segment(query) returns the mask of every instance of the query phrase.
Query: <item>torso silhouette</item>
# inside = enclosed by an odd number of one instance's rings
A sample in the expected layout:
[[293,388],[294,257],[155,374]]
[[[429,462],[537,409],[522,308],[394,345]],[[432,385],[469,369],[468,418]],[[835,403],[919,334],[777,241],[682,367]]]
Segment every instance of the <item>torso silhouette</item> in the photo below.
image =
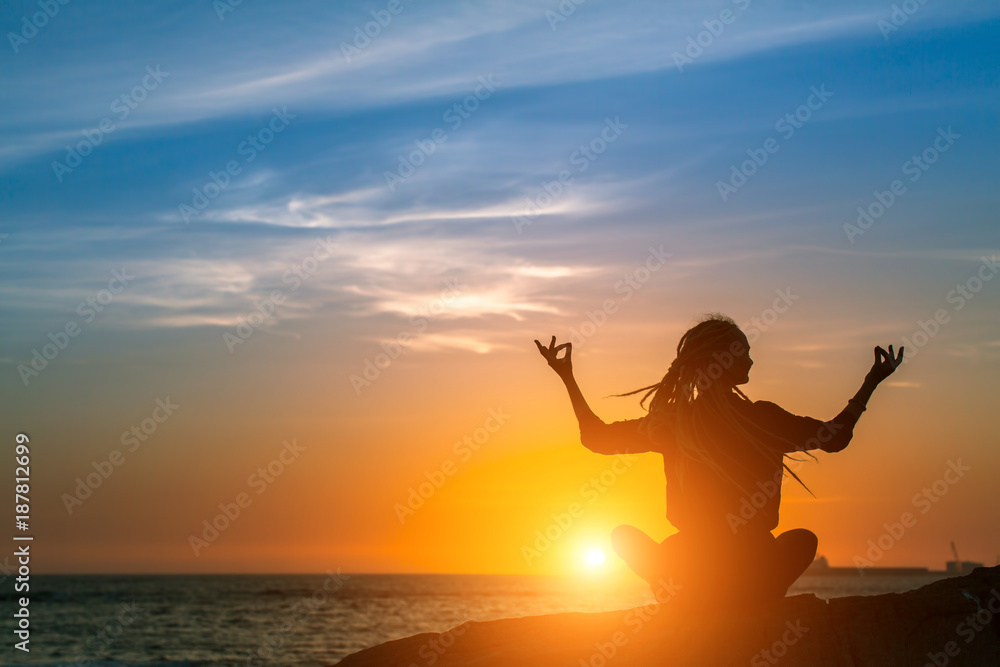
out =
[[[643,418],[614,422],[592,433],[580,433],[584,444],[593,451],[607,454],[633,452],[657,452],[663,454],[667,496],[666,517],[680,532],[722,536],[752,536],[773,530],[778,524],[784,453],[811,448],[806,443],[816,439],[825,423],[819,420],[795,415],[768,401],[747,402],[734,393],[727,398],[732,408],[747,418],[742,427],[752,431],[765,446],[761,449],[756,448],[747,436],[712,410],[707,400],[698,399],[690,406],[689,427],[698,434],[703,453],[688,456],[668,434],[670,429],[666,421],[676,418],[675,413],[653,413],[647,418],[661,420],[648,425],[657,437],[638,431]],[[705,457],[716,464],[722,474],[705,461]]]

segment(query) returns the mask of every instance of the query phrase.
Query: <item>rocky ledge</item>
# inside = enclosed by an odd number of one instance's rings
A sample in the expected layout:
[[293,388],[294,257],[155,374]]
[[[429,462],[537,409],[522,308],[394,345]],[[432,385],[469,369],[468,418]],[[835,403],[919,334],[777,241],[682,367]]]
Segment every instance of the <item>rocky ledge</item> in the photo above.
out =
[[561,667],[599,667],[705,665],[844,667],[850,666],[905,667],[1000,666],[1000,567],[975,569],[971,575],[941,580],[908,593],[838,598],[827,602],[810,595],[788,597],[768,608],[749,612],[722,608],[695,613],[670,603],[604,613],[573,613],[466,623],[444,633],[426,633],[378,645],[344,658],[337,667]]

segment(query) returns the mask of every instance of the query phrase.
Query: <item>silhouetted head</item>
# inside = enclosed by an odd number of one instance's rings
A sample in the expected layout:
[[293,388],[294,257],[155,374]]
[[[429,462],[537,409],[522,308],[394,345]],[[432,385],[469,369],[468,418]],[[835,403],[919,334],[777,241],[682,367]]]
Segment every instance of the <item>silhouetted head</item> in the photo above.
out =
[[681,338],[677,347],[677,355],[670,369],[677,369],[677,383],[694,397],[698,393],[713,391],[727,392],[737,385],[749,382],[749,371],[753,363],[749,355],[750,347],[747,337],[730,317],[719,314],[711,314],[687,331]]
[[675,358],[666,374],[659,383],[630,392],[622,396],[645,391],[641,404],[651,397],[650,412],[672,405],[689,404],[700,395],[714,395],[720,398],[732,392],[736,386],[749,382],[749,371],[753,363],[749,355],[750,347],[748,339],[732,319],[724,315],[716,313],[707,316],[684,333],[677,345]]
[[[720,476],[733,481],[706,450],[697,412],[704,418],[725,423],[741,436],[748,446],[753,447],[765,457],[773,454],[773,445],[764,442],[762,429],[731,399],[735,397],[748,404],[753,402],[736,386],[749,382],[749,371],[753,363],[748,339],[732,319],[717,312],[707,316],[684,333],[677,345],[676,356],[661,382],[618,396],[626,396],[645,391],[640,405],[651,397],[649,413],[641,426],[655,442],[665,436],[665,440],[684,454],[676,458],[678,479],[683,479],[683,469],[688,459],[697,460],[716,470]],[[706,411],[688,410],[698,398]],[[784,465],[785,470],[808,490],[798,477],[788,466]]]

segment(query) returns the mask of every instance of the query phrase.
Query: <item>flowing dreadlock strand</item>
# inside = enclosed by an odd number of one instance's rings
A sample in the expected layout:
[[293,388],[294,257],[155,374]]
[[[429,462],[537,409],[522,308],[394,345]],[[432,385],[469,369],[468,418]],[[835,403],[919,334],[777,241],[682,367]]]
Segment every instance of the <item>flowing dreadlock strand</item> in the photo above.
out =
[[[665,429],[670,441],[676,444],[681,456],[677,457],[677,477],[683,484],[683,468],[688,459],[698,460],[739,488],[744,493],[748,492],[722,468],[702,445],[705,439],[691,409],[696,398],[702,393],[698,386],[699,374],[712,359],[711,354],[718,351],[720,347],[739,327],[730,317],[716,313],[708,316],[685,333],[678,342],[675,359],[660,382],[616,396],[627,396],[645,392],[639,402],[648,412],[641,426],[653,440],[660,440]],[[710,393],[705,396],[711,399],[710,408],[732,426],[762,457],[774,451],[768,446],[764,439],[779,439],[796,446],[778,435],[766,432],[728,402],[717,395]],[[783,460],[783,468],[812,495],[811,491]],[[736,393],[743,401],[751,401],[742,391],[734,387]]]
[[647,416],[642,425],[643,429],[655,440],[659,438],[661,428],[669,428],[673,433],[671,440],[675,443],[681,456],[677,457],[677,477],[683,483],[683,471],[687,459],[698,460],[746,492],[710,455],[701,444],[703,439],[693,418],[691,407],[698,394],[698,374],[710,352],[718,349],[719,343],[730,336],[736,325],[731,319],[721,315],[714,315],[689,330],[681,338],[677,346],[676,356],[667,373],[659,383],[621,395],[625,396],[646,391],[639,404],[645,407],[646,400],[651,398]]
[[[764,452],[762,438],[750,432],[755,431],[767,438],[780,440],[795,449],[799,449],[799,443],[795,443],[780,435],[767,431],[751,420],[744,414],[734,410],[729,406],[724,407],[731,415],[730,423],[736,426],[745,437],[751,442],[759,452]],[[783,469],[814,497],[816,496],[809,488],[783,460]],[[734,387],[735,392],[746,401],[751,401],[739,388]],[[800,463],[803,460],[786,455],[784,457]],[[803,450],[805,454],[814,460],[817,460],[815,456],[809,452]]]
[[[726,401],[719,401],[714,402],[715,409],[755,450],[760,456],[766,456],[773,452],[773,447],[768,445],[766,440],[779,440],[796,449],[799,445],[778,434],[767,431],[750,419],[747,415],[736,409]],[[815,495],[786,463],[784,458],[790,458],[794,461],[801,461],[786,454],[782,461],[782,466],[785,471],[808,492],[815,498]],[[751,400],[739,390],[734,387],[738,396],[747,401]],[[815,460],[813,455],[807,452],[805,453]]]
[[708,352],[717,350],[717,343],[738,328],[734,321],[727,317],[719,314],[713,314],[710,318],[703,321],[685,333],[677,345],[676,356],[664,378],[658,383],[616,396],[627,396],[646,391],[639,404],[644,407],[649,396],[653,397],[649,411],[652,412],[662,405],[689,403],[696,398],[697,364]]

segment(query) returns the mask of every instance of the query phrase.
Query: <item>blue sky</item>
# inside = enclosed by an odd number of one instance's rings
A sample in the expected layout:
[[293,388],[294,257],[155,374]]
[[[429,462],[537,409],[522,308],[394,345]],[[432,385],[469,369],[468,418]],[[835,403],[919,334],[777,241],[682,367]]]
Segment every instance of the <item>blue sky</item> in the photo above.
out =
[[[676,333],[702,312],[723,309],[742,322],[766,309],[776,290],[792,286],[804,295],[773,344],[802,353],[788,367],[812,371],[837,367],[822,355],[904,337],[945,302],[946,294],[998,250],[1000,7],[990,2],[928,2],[892,30],[892,2],[563,2],[401,2],[393,15],[387,2],[249,2],[219,15],[218,3],[108,2],[64,4],[31,38],[16,39],[38,3],[3,3],[0,55],[0,387],[6,411],[35,418],[56,409],[67,433],[101,423],[112,433],[164,389],[214,397],[213,377],[257,386],[276,364],[310,364],[326,339],[338,397],[355,399],[348,376],[444,291],[448,278],[464,285],[462,296],[413,345],[412,364],[476,364],[479,356],[525,351],[524,341],[577,324],[623,274],[643,262],[649,246],[664,246],[673,259],[621,326],[660,350],[657,363],[667,363]],[[985,375],[1000,361],[998,285],[988,285],[935,346],[943,360],[963,359]],[[43,373],[25,383],[18,369],[60,329],[123,268],[136,276]],[[289,297],[243,346],[293,344],[298,352],[229,353],[221,341],[273,290],[281,288]],[[906,192],[853,243],[843,229],[899,178]],[[779,148],[723,201],[718,185],[771,138]],[[446,137],[403,182],[387,187],[386,175],[438,130]],[[336,247],[315,272],[291,292],[287,273],[311,254],[319,238]],[[226,165],[236,165],[225,188],[189,221],[181,213]],[[569,183],[519,231],[514,221],[565,169]],[[906,163],[949,131],[956,137],[913,182]],[[344,54],[374,12],[391,18],[359,53]],[[89,136],[102,138],[71,172],[52,167]],[[791,134],[775,125],[813,100],[813,106]],[[238,412],[237,400],[218,395],[207,413]],[[457,128],[449,111],[476,94],[481,93]],[[704,48],[680,68],[677,59],[701,33]],[[268,142],[250,151],[244,142],[263,131]],[[707,32],[725,12],[733,12],[718,35]],[[621,344],[617,333],[593,350]],[[581,161],[587,144],[601,149]],[[354,412],[345,402],[333,416]]]
[[[891,18],[891,3],[750,3],[692,3],[611,5],[587,1],[562,21],[551,23],[552,3],[408,3],[351,63],[340,48],[381,4],[241,4],[219,18],[211,5],[130,4],[66,5],[32,40],[4,52],[2,144],[5,269],[19,284],[8,308],[55,309],[68,276],[81,288],[126,259],[143,267],[140,283],[154,293],[171,292],[168,317],[150,299],[133,325],[198,324],[190,309],[200,310],[209,325],[241,305],[238,273],[209,269],[203,262],[253,262],[253,279],[316,227],[327,227],[343,241],[346,281],[362,275],[370,249],[391,255],[394,242],[414,236],[476,264],[486,261],[579,265],[593,260],[593,240],[613,225],[620,240],[663,228],[708,242],[712,255],[762,250],[779,236],[785,250],[802,245],[817,253],[927,252],[970,249],[990,233],[996,160],[996,18],[989,3],[927,4],[885,39],[877,22]],[[851,248],[841,227],[877,187],[887,186],[908,156],[931,144],[938,128],[951,126],[963,137],[957,148],[908,192],[903,205]],[[524,235],[512,234],[511,220],[568,162],[574,149],[596,137],[607,118],[618,118],[628,129]],[[233,158],[245,137],[264,127],[276,106],[295,115],[290,125],[189,225],[177,209]],[[727,203],[720,200],[717,183],[772,135],[776,120],[806,102],[811,86],[825,86],[833,95]],[[390,192],[384,174],[436,128],[446,129],[447,140],[412,177]],[[51,164],[107,117],[116,127],[61,183]],[[693,63],[678,71],[673,56],[727,7],[738,15]],[[470,94],[485,75],[499,86],[456,130],[443,120],[444,111]],[[122,121],[112,102],[142,83],[148,65],[167,74]],[[23,345],[39,330],[29,318],[18,317],[3,332]],[[8,28],[35,6],[16,2],[2,16]],[[411,280],[405,269],[375,269],[383,281]],[[357,301],[357,295],[330,294],[327,299]]]

